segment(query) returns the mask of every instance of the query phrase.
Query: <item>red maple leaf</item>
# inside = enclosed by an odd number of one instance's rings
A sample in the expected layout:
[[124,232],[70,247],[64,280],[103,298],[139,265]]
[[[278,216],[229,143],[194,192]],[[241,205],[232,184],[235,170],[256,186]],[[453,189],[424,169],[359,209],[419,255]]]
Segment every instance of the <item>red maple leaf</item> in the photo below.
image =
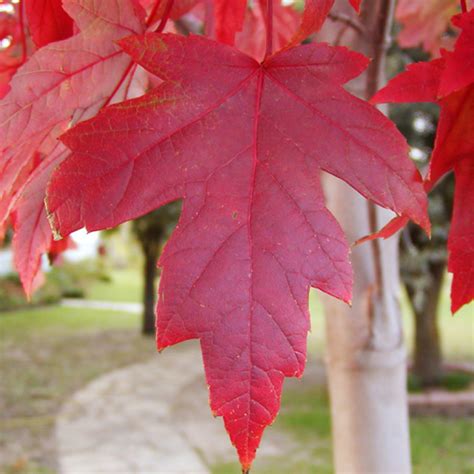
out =
[[213,413],[222,417],[244,467],[250,467],[264,429],[277,415],[284,376],[301,376],[306,360],[306,338],[309,327],[308,296],[310,285],[347,302],[351,299],[352,272],[348,258],[349,248],[339,224],[325,207],[320,181],[321,169],[340,178],[377,203],[428,227],[425,195],[420,177],[407,155],[408,146],[393,124],[375,108],[345,91],[341,86],[362,72],[369,61],[360,54],[322,44],[305,45],[269,56],[262,64],[231,47],[197,36],[186,38],[174,35],[153,34],[125,39],[120,44],[141,65],[166,81],[146,96],[109,107],[92,120],[81,123],[61,138],[73,153],[56,171],[49,186],[47,201],[53,225],[63,236],[84,226],[89,230],[103,229],[143,214],[180,197],[185,201],[180,221],[160,260],[163,271],[160,283],[157,324],[158,349],[192,338],[200,338]]
[[[451,295],[451,308],[453,313],[474,298],[474,213],[468,203],[474,202],[474,124],[472,119],[474,114],[474,10],[471,11],[454,17],[453,23],[463,30],[452,53],[444,51],[442,58],[426,63],[418,63],[408,66],[407,70],[396,77],[372,99],[374,103],[389,102],[437,102],[441,109],[434,150],[432,155],[426,187],[430,189],[449,171],[454,171],[456,182],[452,222],[448,243],[449,256],[447,269],[454,274]],[[404,225],[403,219],[392,223],[392,228],[384,231],[377,236],[386,236]]]
[[62,7],[62,0],[26,0],[25,5],[29,29],[33,40],[36,46],[40,47],[52,42],[68,38],[73,35],[73,22],[71,18]]
[[4,228],[7,218],[11,215],[16,234],[14,241],[15,259],[26,294],[31,294],[35,287],[41,253],[47,252],[52,244],[51,234],[47,232],[46,217],[43,203],[45,188],[50,173],[65,155],[63,145],[57,143],[57,138],[70,124],[95,115],[100,108],[111,101],[122,100],[130,94],[131,79],[136,67],[128,55],[123,52],[114,41],[134,33],[145,32],[144,14],[134,0],[123,0],[119,10],[114,0],[98,2],[91,0],[64,0],[64,7],[76,22],[81,33],[62,41],[49,44],[37,51],[12,79],[12,90],[0,103],[0,141],[2,149],[0,159],[0,229]]

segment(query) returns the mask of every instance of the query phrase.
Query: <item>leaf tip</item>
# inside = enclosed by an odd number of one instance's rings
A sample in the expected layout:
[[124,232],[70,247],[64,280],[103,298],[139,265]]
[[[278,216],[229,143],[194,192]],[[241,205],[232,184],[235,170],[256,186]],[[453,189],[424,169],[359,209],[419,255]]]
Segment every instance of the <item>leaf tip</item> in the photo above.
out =
[[33,290],[32,292],[32,290],[31,285],[23,285],[23,288],[27,303],[31,303]]

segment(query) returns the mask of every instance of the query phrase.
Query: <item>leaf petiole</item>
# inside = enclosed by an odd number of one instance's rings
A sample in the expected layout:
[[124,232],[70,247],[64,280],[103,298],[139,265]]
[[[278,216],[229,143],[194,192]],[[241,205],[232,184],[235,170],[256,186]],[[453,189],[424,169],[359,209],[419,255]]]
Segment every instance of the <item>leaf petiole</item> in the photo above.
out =
[[266,28],[266,49],[265,58],[271,55],[273,51],[273,0],[267,0],[267,5]]

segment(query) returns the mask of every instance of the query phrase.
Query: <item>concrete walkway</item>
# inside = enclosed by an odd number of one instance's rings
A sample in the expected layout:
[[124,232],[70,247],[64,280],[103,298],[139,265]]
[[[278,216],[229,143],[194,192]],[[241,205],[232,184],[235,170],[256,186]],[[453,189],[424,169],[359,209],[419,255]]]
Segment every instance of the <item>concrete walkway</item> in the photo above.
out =
[[70,298],[62,299],[60,305],[66,307],[72,308],[97,309],[103,310],[124,312],[135,313],[141,313],[143,309],[143,303],[133,303],[117,302],[103,301],[89,300]]
[[[98,378],[73,396],[61,409],[56,425],[59,467],[61,474],[103,474],[208,473],[210,464],[236,460],[235,452],[229,441],[221,419],[212,417],[208,405],[208,393],[206,388],[198,341],[191,341],[165,351],[148,362],[118,370]],[[294,442],[274,430],[268,430],[258,454],[260,459],[274,455],[279,455],[294,447]]]

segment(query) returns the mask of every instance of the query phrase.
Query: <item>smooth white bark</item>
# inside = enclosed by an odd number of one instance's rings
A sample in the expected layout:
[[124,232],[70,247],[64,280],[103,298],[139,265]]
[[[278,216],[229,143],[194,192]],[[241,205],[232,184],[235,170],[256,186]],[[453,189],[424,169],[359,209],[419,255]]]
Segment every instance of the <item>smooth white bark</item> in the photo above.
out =
[[[411,473],[408,413],[406,389],[406,359],[399,303],[398,238],[394,237],[386,241],[377,241],[380,263],[378,276],[376,271],[377,259],[372,242],[353,248],[352,257],[354,275],[353,308],[331,298],[324,298],[327,341],[327,362],[331,403],[334,459],[336,472],[340,474],[407,474]],[[374,58],[372,69],[349,86],[353,93],[366,98],[372,88],[380,86],[383,79],[384,59],[380,49],[390,28],[394,0],[364,0],[360,18],[355,17],[346,0],[337,2],[334,11],[353,18],[365,28],[367,34],[361,35],[342,22],[328,23],[319,39],[341,44]],[[367,202],[347,185],[328,176],[326,182],[326,193],[328,204],[345,230],[350,242],[370,233],[369,210]],[[377,227],[380,228],[394,215],[378,208],[376,212]]]
[[[327,363],[331,403],[334,459],[337,473],[353,474],[402,474],[411,472],[410,460],[406,382],[406,359],[402,336],[401,320],[398,304],[398,265],[397,238],[378,243],[381,249],[383,272],[383,296],[381,300],[376,296],[373,257],[369,243],[353,249],[352,259],[355,273],[354,304],[351,308],[331,298],[325,298],[327,346]],[[331,182],[328,188],[330,206],[347,230],[351,241],[365,234],[369,228],[367,207],[361,198],[342,183]]]

